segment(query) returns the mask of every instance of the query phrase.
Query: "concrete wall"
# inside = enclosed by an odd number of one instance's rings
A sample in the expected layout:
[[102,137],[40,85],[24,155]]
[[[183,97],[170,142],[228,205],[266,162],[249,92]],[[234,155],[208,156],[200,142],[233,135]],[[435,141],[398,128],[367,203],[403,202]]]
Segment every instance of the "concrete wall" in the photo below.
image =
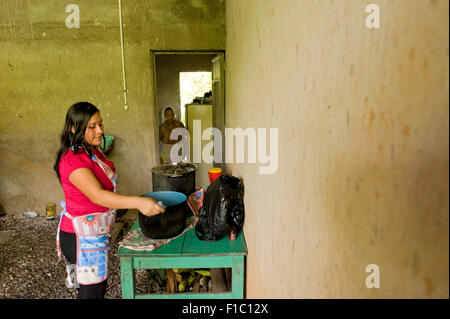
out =
[[179,72],[211,72],[212,66],[211,60],[217,55],[213,54],[157,54],[155,58],[156,66],[156,70],[157,92],[158,96],[157,101],[157,109],[160,114],[164,108],[168,106],[174,106],[178,119],[181,119],[180,102],[180,85]]
[[[411,297],[448,298],[448,154],[448,57],[448,1],[372,0],[381,7],[381,29],[369,30],[364,26],[366,1],[228,0],[226,5],[227,19],[225,33],[225,2],[209,0],[174,0],[124,1],[124,25],[130,110],[123,110],[122,81],[117,1],[70,1],[80,5],[81,29],[66,29],[65,3],[58,0],[1,0],[0,5],[0,137],[0,204],[9,213],[22,213],[26,210],[44,212],[45,202],[61,200],[63,195],[52,169],[66,110],[74,102],[87,99],[101,108],[107,134],[117,136],[117,145],[111,156],[118,169],[121,193],[138,194],[151,190],[151,167],[157,163],[155,152],[153,73],[149,50],[224,50],[227,41],[226,127],[279,127],[279,169],[275,175],[259,175],[256,164],[236,164],[228,166],[232,173],[244,179],[246,212],[245,232],[249,251],[247,262],[247,298],[314,298],[318,297],[383,298]],[[380,265],[380,289],[367,289],[365,267],[371,263]]]
[[[116,147],[110,157],[115,162],[119,176],[119,191],[125,194],[141,194],[151,190],[151,168],[158,163],[155,148],[153,73],[149,50],[201,50],[216,51],[225,49],[225,2],[221,0],[175,0],[123,1],[123,13],[129,110],[124,111],[118,5],[117,1],[102,0],[48,1],[32,0],[26,1],[4,0],[0,2],[0,64],[0,191],[0,202],[8,214],[15,214],[30,210],[45,214],[45,203],[51,201],[58,203],[64,197],[52,168],[66,112],[70,105],[79,101],[89,101],[100,108],[105,126],[105,134],[116,136]],[[79,4],[80,12],[80,29],[70,29],[65,26],[67,4]]]
[[[397,0],[393,1],[228,0],[227,5],[227,50],[226,127],[279,128],[279,169],[275,175],[259,175],[257,164],[232,164],[227,168],[244,179],[246,212],[245,231],[249,252],[247,260],[247,298],[449,298],[449,221],[448,217],[449,135],[449,64],[448,1]],[[381,29],[367,30],[365,6],[370,3],[377,3],[381,10]],[[380,289],[368,289],[365,285],[367,264],[377,264],[380,269]]]

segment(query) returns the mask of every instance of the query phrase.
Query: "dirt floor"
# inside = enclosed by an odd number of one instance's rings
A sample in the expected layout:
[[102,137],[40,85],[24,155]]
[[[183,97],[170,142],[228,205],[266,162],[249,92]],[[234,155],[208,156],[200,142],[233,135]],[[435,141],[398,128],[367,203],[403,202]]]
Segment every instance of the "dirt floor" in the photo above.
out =
[[[0,232],[4,235],[0,241],[0,299],[71,299],[76,298],[76,290],[67,288],[65,284],[66,273],[64,261],[58,262],[55,239],[59,218],[48,220],[43,216],[32,218],[21,215],[1,215],[0,220]],[[124,224],[123,230],[112,245],[108,287],[105,295],[106,299],[121,299],[120,263],[116,254],[118,247],[118,243],[136,221],[125,217],[118,217],[116,221]],[[136,274],[136,293],[148,293],[150,288],[150,270],[138,270]]]

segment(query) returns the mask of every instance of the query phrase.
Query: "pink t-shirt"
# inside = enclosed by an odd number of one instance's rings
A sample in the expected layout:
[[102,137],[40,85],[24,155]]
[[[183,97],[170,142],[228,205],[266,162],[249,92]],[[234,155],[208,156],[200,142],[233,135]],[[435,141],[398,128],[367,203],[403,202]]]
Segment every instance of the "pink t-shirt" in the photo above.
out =
[[[75,217],[98,212],[106,212],[109,208],[97,205],[88,198],[70,182],[69,177],[74,170],[81,168],[86,168],[91,170],[104,189],[112,191],[115,188],[100,166],[96,162],[92,161],[85,151],[75,154],[69,150],[62,155],[59,166],[59,171],[61,178],[62,187],[65,195],[66,206],[66,210],[71,216]],[[75,233],[71,220],[64,215],[61,224],[60,229],[65,232],[71,233]],[[95,149],[94,154],[114,171],[115,171],[114,164],[110,161],[97,150]]]

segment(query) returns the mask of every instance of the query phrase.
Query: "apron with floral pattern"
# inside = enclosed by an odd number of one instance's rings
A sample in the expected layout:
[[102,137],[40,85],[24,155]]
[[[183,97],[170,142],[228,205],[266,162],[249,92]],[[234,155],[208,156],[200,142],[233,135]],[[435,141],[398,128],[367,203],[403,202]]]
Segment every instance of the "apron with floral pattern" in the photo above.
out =
[[[66,269],[67,273],[66,284],[69,288],[75,287],[78,288],[79,284],[84,285],[90,285],[99,283],[107,279],[108,274],[109,256],[110,247],[109,243],[109,239],[115,220],[115,210],[111,209],[105,212],[93,213],[76,217],[71,216],[66,210],[65,205],[65,201],[61,201],[61,205],[63,209],[60,215],[60,220],[58,228],[56,241],[57,247],[58,259],[61,260],[63,256],[61,251],[59,237],[60,227],[63,215],[72,220],[76,236],[76,265],[69,265],[66,260]],[[106,175],[111,181],[114,187],[114,192],[117,192],[117,174],[106,164],[96,156],[92,154],[91,159],[100,166]],[[76,273],[72,275],[72,270]]]

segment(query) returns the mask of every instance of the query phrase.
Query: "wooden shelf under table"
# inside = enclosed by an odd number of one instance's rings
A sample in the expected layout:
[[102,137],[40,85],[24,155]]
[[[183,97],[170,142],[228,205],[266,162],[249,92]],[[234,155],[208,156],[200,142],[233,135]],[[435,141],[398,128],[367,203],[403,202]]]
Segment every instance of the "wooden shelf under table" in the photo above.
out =
[[[195,234],[195,230],[191,229],[171,242],[152,251],[138,251],[120,247],[117,253],[120,259],[121,269],[122,298],[127,299],[208,299],[212,298],[219,299],[243,299],[244,283],[244,259],[247,254],[247,249],[244,235],[242,231],[237,234],[236,240],[230,241],[228,237],[225,237],[220,240],[212,242],[202,241],[197,238]],[[134,273],[136,269],[170,269],[172,268],[186,268],[190,269],[207,268],[231,268],[232,278],[232,288],[231,292],[219,293],[185,293],[163,294],[135,294],[135,277]],[[139,223],[137,220],[130,231],[133,231],[139,227]]]

